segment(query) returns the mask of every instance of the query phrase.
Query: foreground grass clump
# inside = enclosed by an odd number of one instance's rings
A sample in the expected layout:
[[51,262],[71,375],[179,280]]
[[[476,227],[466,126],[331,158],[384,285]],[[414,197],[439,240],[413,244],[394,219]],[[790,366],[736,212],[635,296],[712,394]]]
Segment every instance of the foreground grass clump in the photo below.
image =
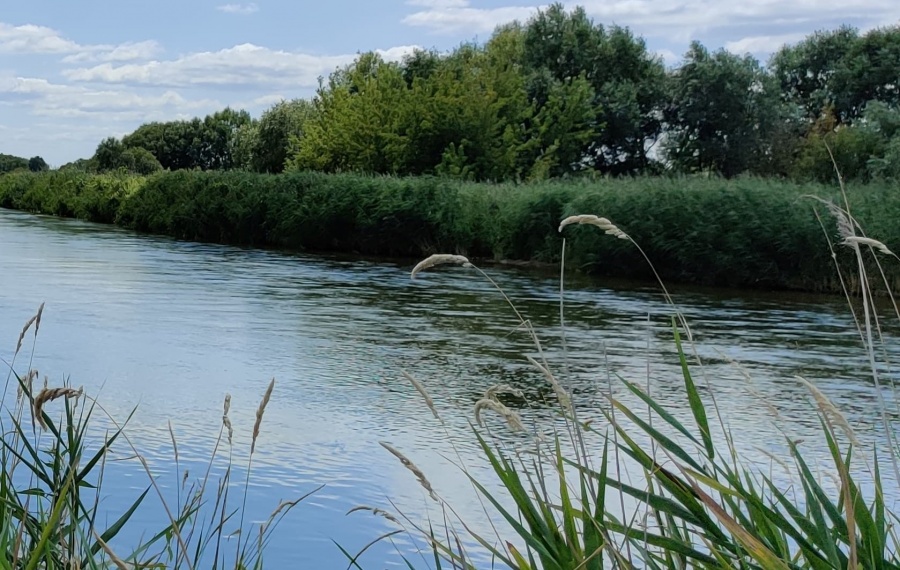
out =
[[[783,433],[787,457],[775,460],[788,471],[789,483],[741,457],[725,419],[719,414],[713,387],[706,382],[703,364],[693,347],[692,331],[663,285],[663,293],[673,308],[672,333],[682,377],[682,392],[690,420],[680,419],[646,388],[617,374],[597,372],[609,382],[602,425],[586,423],[563,375],[558,375],[545,356],[537,333],[513,306],[519,325],[535,345],[529,361],[551,384],[565,427],[553,436],[528,431],[520,414],[500,401],[499,394],[516,388],[496,385],[475,406],[475,435],[503,490],[500,495],[487,490],[486,482],[470,475],[460,455],[461,468],[483,500],[486,514],[495,518],[494,536],[480,535],[458,517],[409,457],[386,445],[408,467],[440,507],[446,524],[440,528],[418,526],[407,518],[387,513],[402,531],[423,539],[433,549],[435,566],[471,569],[478,567],[464,545],[474,542],[505,566],[519,570],[543,569],[672,568],[814,569],[900,568],[900,538],[896,531],[895,498],[886,497],[883,475],[887,471],[895,487],[900,478],[896,437],[885,398],[874,351],[882,341],[864,262],[869,257],[898,261],[886,244],[859,234],[860,228],[846,207],[831,204],[825,237],[833,235],[857,263],[857,277],[862,284],[862,304],[856,306],[861,344],[870,358],[872,379],[879,395],[880,408],[871,411],[882,416],[887,456],[863,448],[842,413],[815,385],[799,377],[809,391],[821,428],[819,432],[831,459],[825,475],[788,433]],[[590,231],[642,251],[632,236],[605,218],[577,214],[562,221],[559,232]],[[435,254],[413,268],[412,276],[439,265],[452,264],[472,268],[497,285],[465,256]],[[488,430],[482,416],[488,411],[498,414],[510,430],[524,431],[529,443],[523,445]],[[425,384],[405,374],[440,422],[442,417]],[[864,493],[859,474],[865,474],[871,489]],[[640,403],[629,406],[619,394],[624,394]],[[567,231],[569,225],[596,226]]]
[[[4,395],[0,405],[2,437],[0,459],[0,569],[44,570],[162,568],[262,568],[264,548],[278,522],[305,497],[279,504],[262,524],[245,524],[244,515],[252,461],[263,416],[275,385],[272,379],[257,410],[242,495],[234,496],[231,490],[235,457],[232,447],[233,428],[229,416],[231,397],[225,396],[223,419],[206,471],[193,478],[180,468],[176,436],[169,424],[179,485],[175,497],[167,496],[147,462],[127,434],[126,427],[130,416],[120,423],[83,390],[66,385],[51,388],[45,375],[43,389],[35,385],[40,375],[29,360],[26,372],[16,374],[16,358],[22,355],[23,342],[30,331],[37,340],[44,306],[24,325],[7,372]],[[138,460],[148,479],[147,488],[121,513],[108,513],[101,505],[105,497],[103,483],[108,461],[119,460],[111,455],[113,450],[124,450]],[[159,500],[168,519],[157,528],[141,528],[142,543],[129,545],[127,552],[111,546],[141,506],[148,500]],[[98,430],[98,422],[108,427]]]
[[[838,193],[826,187],[757,179],[646,178],[558,181],[525,185],[467,183],[431,177],[399,178],[304,172],[274,175],[233,172],[175,171],[144,177],[59,172],[0,176],[0,207],[114,223],[133,230],[201,241],[382,256],[419,257],[446,250],[478,259],[559,263],[561,238],[556,230],[560,218],[586,211],[602,211],[614,219],[630,219],[629,232],[653,260],[665,281],[719,286],[841,292],[828,252],[821,248],[821,224],[810,207],[810,194],[836,200]],[[568,251],[569,265],[589,274],[641,279],[655,278],[635,248],[588,233],[573,234]],[[868,220],[868,228],[889,243],[900,242],[900,194],[888,186],[856,187],[850,204],[858,215]],[[900,291],[900,269],[889,268],[887,284]]]

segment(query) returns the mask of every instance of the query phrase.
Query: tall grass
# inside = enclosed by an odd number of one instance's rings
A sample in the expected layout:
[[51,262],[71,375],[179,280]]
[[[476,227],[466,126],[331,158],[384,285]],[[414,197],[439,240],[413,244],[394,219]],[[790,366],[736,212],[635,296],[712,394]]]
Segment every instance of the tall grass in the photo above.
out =
[[[476,403],[473,432],[498,481],[501,492],[489,491],[487,482],[472,476],[460,458],[461,466],[483,502],[487,516],[506,524],[490,536],[475,532],[429,487],[445,514],[446,528],[423,527],[390,512],[400,531],[425,539],[433,552],[433,567],[478,568],[465,544],[475,543],[506,567],[522,570],[538,569],[666,568],[817,569],[900,568],[900,537],[895,529],[899,518],[885,494],[884,472],[896,483],[900,478],[896,455],[900,453],[884,392],[894,387],[879,379],[878,350],[881,326],[871,288],[898,259],[884,242],[864,236],[844,186],[840,202],[809,202],[821,222],[819,239],[836,258],[849,251],[863,298],[847,296],[881,401],[880,407],[889,457],[863,448],[838,407],[810,381],[797,378],[810,392],[811,409],[818,416],[819,432],[830,459],[830,481],[787,432],[782,432],[788,455],[782,462],[793,480],[790,485],[741,455],[726,419],[719,414],[714,392],[697,352],[689,325],[660,281],[672,309],[671,330],[681,373],[681,392],[690,420],[680,419],[646,387],[609,372],[602,425],[582,422],[578,403],[567,389],[565,360],[551,365],[543,355],[539,336],[517,310],[515,314],[541,357],[528,359],[553,387],[565,428],[550,438],[530,432],[531,444],[524,447],[494,434],[478,420],[479,412],[490,408],[507,420],[510,429],[525,430],[522,418],[495,398],[491,405]],[[559,232],[589,234],[643,251],[633,237],[607,219],[579,214],[561,221]],[[466,257],[435,255],[417,265],[412,275],[447,262],[471,268],[490,278]],[[442,413],[421,382],[413,384],[439,419]],[[564,339],[564,272],[560,273],[560,320]],[[860,473],[873,481],[868,494],[860,483]],[[838,263],[838,282],[850,282]],[[641,404],[637,405],[616,396],[621,391]]]
[[[319,174],[306,172],[275,175],[245,173],[175,171],[146,177],[59,172],[0,175],[0,207],[114,223],[131,229],[183,239],[293,249],[416,258],[439,252],[462,254],[477,260],[559,263],[562,239],[556,229],[561,219],[574,214],[599,211],[613,219],[628,220],[628,232],[640,244],[666,282],[720,286],[840,292],[842,286],[831,268],[830,253],[821,247],[821,228],[805,196],[839,199],[839,192],[827,187],[757,179],[643,178],[588,181],[558,181],[525,185],[464,183],[436,178],[401,178]],[[569,266],[585,273],[637,279],[655,279],[654,273],[634,247],[590,231],[571,234],[567,253]],[[900,194],[892,187],[871,185],[854,188],[849,202],[871,231],[889,243],[900,242]],[[851,287],[860,289],[851,261],[841,261]],[[886,268],[889,286],[900,291],[900,269]]]
[[[180,483],[173,497],[160,486],[155,472],[127,434],[130,415],[122,422],[110,415],[88,392],[68,385],[48,386],[47,375],[41,388],[33,356],[42,318],[43,304],[22,330],[11,360],[7,362],[6,388],[0,405],[2,437],[0,456],[0,569],[20,570],[94,568],[232,568],[239,569],[262,568],[264,550],[280,520],[306,497],[280,503],[262,524],[245,524],[244,518],[252,461],[266,406],[273,393],[274,379],[269,385],[257,411],[243,485],[233,480],[233,470],[240,465],[232,443],[233,428],[229,416],[231,398],[226,394],[222,422],[205,470],[193,475],[180,469],[177,439],[170,423],[176,476]],[[109,515],[101,505],[108,462],[115,451],[124,451],[136,460],[147,478],[146,488],[108,524]],[[142,541],[115,549],[111,545],[147,501],[158,501],[167,519],[156,529],[144,528]],[[22,367],[16,363],[23,356],[23,342],[31,338],[32,355]]]

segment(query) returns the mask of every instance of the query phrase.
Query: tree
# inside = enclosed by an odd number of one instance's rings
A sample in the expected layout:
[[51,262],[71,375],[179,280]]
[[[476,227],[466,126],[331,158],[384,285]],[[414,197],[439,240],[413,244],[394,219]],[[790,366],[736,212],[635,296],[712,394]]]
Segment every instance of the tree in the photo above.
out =
[[136,174],[147,175],[162,170],[161,164],[151,152],[141,147],[126,147],[121,140],[110,137],[100,142],[92,160],[97,172],[105,172],[123,170]]
[[43,158],[39,156],[35,156],[28,160],[28,169],[32,172],[40,172],[49,170],[49,166]]
[[29,164],[28,160],[24,158],[16,156],[4,154],[0,154],[0,173],[5,173],[28,168]]
[[689,172],[713,171],[731,177],[754,168],[773,149],[767,148],[780,111],[779,101],[773,84],[758,62],[750,56],[738,56],[721,49],[711,54],[700,42],[693,42],[685,56],[683,65],[672,75],[670,100],[665,112],[668,129],[665,150],[668,159],[676,169]]
[[627,28],[613,26],[608,29],[591,21],[580,6],[568,13],[561,4],[554,4],[531,19],[525,26],[523,63],[528,74],[532,101],[538,109],[546,102],[553,88],[545,83],[547,74],[560,84],[568,84],[582,77],[593,90],[592,105],[596,113],[593,122],[595,131],[585,145],[583,153],[594,169],[604,173],[621,174],[640,172],[649,165],[648,150],[656,141],[662,131],[661,111],[665,98],[666,73],[661,60],[648,51],[643,39],[635,38]]
[[295,99],[290,101],[281,101],[263,113],[256,127],[253,139],[249,144],[251,149],[250,166],[253,171],[276,173],[283,171],[291,144],[297,145],[304,135],[304,125],[314,115],[315,107],[311,101],[303,99]]
[[123,161],[122,156],[125,150],[125,147],[122,141],[114,137],[109,137],[100,142],[94,154],[98,172],[118,170],[121,166]]
[[[785,101],[801,107],[810,121],[817,119],[828,105],[835,105],[838,98],[835,76],[845,57],[853,48],[859,37],[856,29],[847,25],[831,31],[817,31],[795,45],[782,47],[772,58],[769,65],[778,83]],[[839,121],[848,120],[850,114],[848,109],[838,109],[836,115]]]

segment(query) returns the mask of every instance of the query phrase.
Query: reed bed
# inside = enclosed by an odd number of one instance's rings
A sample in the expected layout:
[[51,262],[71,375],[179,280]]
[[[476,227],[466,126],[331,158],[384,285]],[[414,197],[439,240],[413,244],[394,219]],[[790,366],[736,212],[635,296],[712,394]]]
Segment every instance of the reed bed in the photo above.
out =
[[[608,219],[628,221],[628,234],[654,262],[652,267],[628,240],[610,240],[601,232],[570,232],[567,254],[568,267],[585,273],[622,278],[656,280],[653,268],[665,282],[749,288],[788,289],[838,293],[843,291],[827,250],[821,247],[822,233],[810,196],[840,202],[839,191],[826,186],[797,184],[769,179],[643,178],[556,181],[523,185],[466,183],[431,177],[401,178],[303,172],[273,175],[238,172],[165,172],[145,178],[121,174],[92,175],[67,171],[34,174],[19,173],[0,176],[0,207],[118,224],[129,229],[190,240],[323,252],[337,252],[416,259],[439,253],[465,256],[480,263],[507,261],[559,264],[562,239],[558,226],[563,219],[586,212],[603,212]],[[900,194],[890,185],[855,186],[848,195],[853,210],[884,243],[900,243]],[[900,290],[900,271],[893,265],[886,267],[887,282],[894,291]],[[861,286],[850,261],[840,262],[855,292]],[[876,294],[882,294],[883,284],[873,284]]]

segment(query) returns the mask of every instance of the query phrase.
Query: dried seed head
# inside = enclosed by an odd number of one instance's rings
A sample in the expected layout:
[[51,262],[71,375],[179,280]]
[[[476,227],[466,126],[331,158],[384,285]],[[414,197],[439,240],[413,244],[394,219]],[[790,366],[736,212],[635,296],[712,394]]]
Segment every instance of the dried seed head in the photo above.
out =
[[366,511],[370,512],[375,515],[380,516],[398,525],[402,525],[396,517],[390,513],[379,508],[367,506],[358,506],[349,510],[346,514],[349,515],[355,512],[360,511]]
[[822,415],[832,420],[842,430],[853,445],[859,447],[861,444],[857,438],[854,431],[845,417],[836,406],[817,386],[800,376],[795,376],[811,393]]
[[255,446],[260,430],[261,423],[265,409],[270,400],[270,399],[275,383],[274,377],[270,382],[256,413],[256,419],[253,430],[251,448],[251,456],[255,450]]
[[380,445],[394,455],[401,463],[405,467],[415,475],[420,484],[429,494],[432,499],[439,502],[439,500],[430,483],[421,470],[404,455],[398,450],[389,444],[384,442],[380,442]]
[[39,374],[36,369],[31,369],[22,377],[17,390],[17,403],[24,397],[23,386],[27,386],[28,395],[33,394],[33,386],[34,380],[38,378]]
[[561,406],[566,409],[570,409],[572,404],[570,395],[562,386],[552,373],[547,368],[532,357],[526,354],[526,357],[532,365],[539,369],[548,381],[550,384]]
[[423,398],[436,419],[440,419],[438,412],[436,410],[433,400],[425,389],[423,385],[410,374],[406,371],[402,371],[403,376],[410,382]]
[[231,398],[231,394],[226,394],[224,402],[223,425],[226,429],[228,434],[228,440],[230,446],[233,442],[233,429],[231,421],[228,415],[230,408]]
[[835,218],[839,235],[843,238],[847,238],[855,235],[853,224],[847,213],[841,208],[831,202],[827,202],[827,206],[830,212]]
[[574,224],[580,224],[593,225],[605,231],[606,234],[614,236],[621,239],[629,239],[629,236],[612,223],[606,218],[599,217],[595,215],[576,215],[565,218],[561,223],[558,230],[560,233],[566,226]]
[[15,354],[17,354],[21,349],[24,338],[27,332],[35,321],[37,316],[38,315],[34,315],[26,322],[18,338]]
[[35,316],[35,337],[38,334],[42,316],[42,314],[45,304],[46,303],[42,302]]
[[33,415],[38,421],[42,428],[46,429],[47,427],[43,417],[43,408],[46,403],[53,401],[59,398],[79,398],[83,393],[83,387],[77,390],[72,388],[60,387],[51,389],[47,388],[42,389],[40,393],[35,397],[33,407]]
[[483,421],[481,417],[481,412],[486,409],[493,411],[504,418],[511,429],[518,431],[525,431],[525,427],[521,420],[520,415],[495,399],[491,398],[482,398],[476,402],[474,412],[476,423],[482,426],[484,425]]
[[464,267],[471,267],[472,265],[466,256],[446,254],[434,254],[418,263],[413,269],[411,273],[411,278],[415,278],[418,273],[424,270],[438,265],[449,264],[454,264],[461,265]]
[[892,251],[888,249],[886,245],[879,241],[871,238],[856,236],[846,236],[842,243],[851,247],[855,247],[858,245],[867,245],[888,255],[894,255]]
[[498,395],[503,394],[510,394],[518,398],[524,398],[524,393],[523,391],[508,384],[498,384],[488,388],[484,395],[484,398],[496,400]]

